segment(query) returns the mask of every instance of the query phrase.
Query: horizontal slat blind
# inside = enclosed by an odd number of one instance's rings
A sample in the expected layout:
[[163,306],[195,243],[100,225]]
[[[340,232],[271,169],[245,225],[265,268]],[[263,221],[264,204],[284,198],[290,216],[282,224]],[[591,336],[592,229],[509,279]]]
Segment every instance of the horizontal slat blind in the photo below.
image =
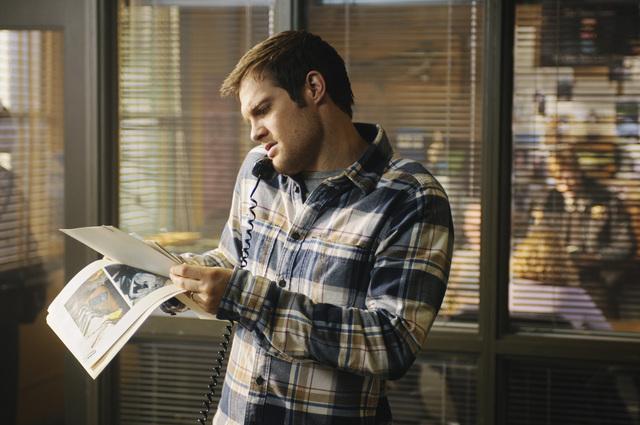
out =
[[585,329],[605,331],[640,331],[640,287],[637,276],[639,270],[640,190],[639,110],[640,100],[640,4],[637,0],[611,1],[540,0],[517,2],[516,12],[513,117],[512,277],[510,287],[509,307],[514,324],[559,329]]
[[404,425],[440,424],[463,424],[467,425],[477,423],[476,416],[477,367],[474,359],[470,357],[461,357],[448,353],[441,353],[437,355],[420,354],[412,368],[402,379],[388,383],[388,397],[393,415],[393,423]]
[[[200,252],[216,246],[216,241],[228,216],[236,173],[251,144],[248,130],[242,120],[237,103],[232,99],[220,99],[218,90],[223,80],[246,50],[270,34],[273,2],[198,2],[198,8],[185,2],[163,2],[132,0],[120,2],[118,19],[119,93],[119,223],[122,228],[159,241],[171,250]],[[196,420],[209,379],[208,372],[214,363],[218,343],[190,344],[138,340],[128,344],[120,356],[118,382],[120,398],[119,424],[183,424]],[[187,363],[176,364],[175,358],[189,359]]]
[[18,31],[0,30],[0,272],[14,270],[47,260],[59,264],[62,252],[62,239],[57,229],[61,227],[63,215],[63,114],[62,91],[62,33],[51,31]]
[[[64,419],[64,346],[45,323],[46,307],[62,288],[64,275],[63,264],[64,253],[62,233],[57,230],[63,226],[64,208],[64,88],[63,84],[64,34],[62,30],[0,30],[0,332],[3,343],[0,370],[2,406],[0,422],[10,424],[62,423]],[[3,13],[8,6],[3,3]]]
[[507,408],[507,423],[511,425],[591,424],[596,425],[630,425],[640,423],[640,404],[638,394],[638,385],[640,381],[640,369],[621,365],[611,366],[603,366],[599,364],[589,364],[583,365],[549,364],[520,360],[507,362],[507,387],[505,404]]
[[[202,405],[203,395],[208,391],[209,375],[214,364],[221,339],[201,343],[189,342],[167,342],[133,339],[119,354],[119,369],[117,389],[114,393],[118,395],[118,423],[122,425],[150,424],[165,425],[195,423]],[[219,398],[219,391],[214,398],[216,405]],[[226,372],[226,365],[222,374]]]
[[219,99],[218,88],[243,53],[254,44],[268,36],[272,16],[270,2],[258,2],[256,6],[247,5],[243,2],[238,5],[200,2],[201,7],[178,6],[182,3],[137,1],[120,2],[119,22],[120,98],[119,118],[120,158],[120,226],[150,238],[155,236],[168,246],[182,244],[179,250],[204,250],[216,245],[210,238],[217,238],[227,218],[236,172],[250,145],[248,131],[242,122],[237,103],[232,99]]
[[[119,397],[119,425],[150,424],[166,425],[187,423],[195,418],[201,404],[202,394],[206,391],[209,380],[208,373],[215,359],[218,340],[205,343],[195,342],[163,342],[144,339],[133,340],[122,351],[119,358],[119,374],[116,393]],[[422,354],[418,358],[414,367],[401,379],[389,383],[388,396],[394,418],[394,424],[407,425],[417,425],[427,423],[456,423],[468,425],[476,423],[476,414],[477,368],[475,358],[452,355],[428,355]],[[176,362],[176,359],[189,359],[189,361]]]
[[483,49],[482,1],[463,1],[417,1],[413,2],[391,1],[364,2],[342,1],[321,2],[308,0],[308,27],[335,47],[346,61],[355,97],[354,120],[380,123],[386,130],[397,154],[420,161],[441,181],[451,200],[456,230],[456,250],[445,301],[438,317],[438,324],[468,322],[477,323],[479,268],[479,235],[480,231],[479,200],[480,179],[479,162],[481,150],[481,61]]

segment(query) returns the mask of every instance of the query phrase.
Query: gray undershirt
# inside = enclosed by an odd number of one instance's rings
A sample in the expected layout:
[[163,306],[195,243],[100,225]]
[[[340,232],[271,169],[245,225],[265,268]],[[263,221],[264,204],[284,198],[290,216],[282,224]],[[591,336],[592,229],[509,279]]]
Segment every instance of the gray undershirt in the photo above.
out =
[[305,190],[303,194],[303,201],[325,180],[332,177],[336,176],[340,174],[345,170],[341,169],[338,170],[324,171],[320,171],[306,172],[300,173],[300,177],[304,184]]

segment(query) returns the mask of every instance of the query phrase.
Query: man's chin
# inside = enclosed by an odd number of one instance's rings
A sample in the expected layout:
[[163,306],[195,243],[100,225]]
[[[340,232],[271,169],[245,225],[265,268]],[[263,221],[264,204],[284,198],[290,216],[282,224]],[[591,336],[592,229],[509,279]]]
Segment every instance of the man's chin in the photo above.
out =
[[288,163],[283,163],[277,155],[276,157],[272,159],[272,163],[275,170],[277,174],[290,175],[291,168]]
[[272,163],[274,168],[278,174],[289,176],[294,176],[302,172],[301,162],[292,161],[288,161],[280,155],[278,155],[272,159]]
[[284,174],[282,167],[278,160],[275,158],[271,160],[272,162],[273,167],[277,174]]

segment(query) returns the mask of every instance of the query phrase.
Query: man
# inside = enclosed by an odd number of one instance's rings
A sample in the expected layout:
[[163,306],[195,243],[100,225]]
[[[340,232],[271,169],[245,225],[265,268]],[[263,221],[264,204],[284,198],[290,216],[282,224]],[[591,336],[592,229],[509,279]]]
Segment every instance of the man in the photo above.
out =
[[[285,31],[262,42],[245,54],[220,88],[223,95],[237,94],[242,114],[251,126],[251,138],[262,146],[252,149],[239,172],[229,219],[218,248],[199,256],[185,255],[191,264],[172,267],[171,279],[189,291],[194,300],[220,318],[238,322],[215,423],[324,424],[391,423],[391,415],[385,394],[385,380],[401,377],[412,364],[419,350],[425,347],[427,334],[443,299],[450,266],[453,230],[448,200],[442,187],[419,163],[393,158],[390,144],[380,126],[351,123],[353,97],[343,61],[332,47],[315,35],[302,31]],[[251,195],[257,179],[251,175],[252,164],[267,153],[278,175],[264,180]],[[245,268],[241,268],[245,237],[251,228]],[[250,226],[252,198],[257,204]]]
[[[627,285],[628,276],[636,251],[636,244],[630,215],[624,202],[606,184],[606,168],[599,165],[597,170],[590,169],[579,157],[596,152],[594,146],[602,148],[607,144],[598,136],[585,136],[578,141],[567,142],[561,139],[553,146],[548,159],[548,171],[554,182],[554,186],[540,197],[532,208],[532,224],[525,239],[515,249],[513,269],[515,277],[534,280],[542,284],[577,286],[583,289],[597,311],[588,312],[592,319],[603,315],[608,320],[620,320],[620,305],[625,303],[622,291],[633,285]],[[584,324],[588,328],[594,325]]]

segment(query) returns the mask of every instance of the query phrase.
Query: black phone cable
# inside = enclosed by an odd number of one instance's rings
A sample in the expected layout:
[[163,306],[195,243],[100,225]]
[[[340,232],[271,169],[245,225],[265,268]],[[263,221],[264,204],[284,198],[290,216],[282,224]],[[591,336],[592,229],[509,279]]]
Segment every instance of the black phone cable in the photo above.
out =
[[227,351],[231,342],[233,322],[229,321],[226,327],[221,344],[221,348],[218,352],[216,360],[216,365],[212,368],[212,372],[208,386],[209,391],[203,396],[205,397],[202,403],[202,410],[200,410],[201,417],[197,419],[197,423],[204,425],[207,421],[214,399],[216,387],[218,386],[218,378],[221,377],[223,366]]
[[[233,322],[229,321],[227,325],[221,344],[221,348],[218,352],[215,365],[212,369],[208,386],[209,391],[204,396],[202,407],[200,411],[201,417],[197,419],[197,423],[203,425],[207,422],[213,403],[216,389],[218,385],[218,380],[221,376],[225,358],[231,342]],[[257,201],[253,198],[261,179],[270,179],[274,176],[275,172],[271,162],[268,157],[264,157],[255,163],[251,173],[258,178],[250,194],[250,203],[249,212],[251,216],[248,221],[248,225],[240,262],[240,268],[244,269],[247,264],[253,228],[253,223],[256,217],[254,209],[257,207]]]

